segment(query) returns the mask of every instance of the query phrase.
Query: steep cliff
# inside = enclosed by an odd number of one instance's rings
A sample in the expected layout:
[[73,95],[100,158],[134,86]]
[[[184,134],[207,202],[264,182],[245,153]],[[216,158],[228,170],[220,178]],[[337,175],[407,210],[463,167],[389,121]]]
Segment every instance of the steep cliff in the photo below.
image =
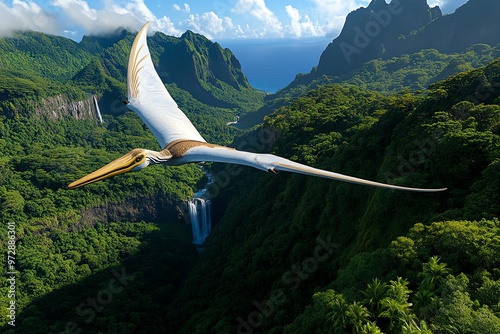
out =
[[[67,95],[70,101],[80,101],[91,95],[98,95],[108,108],[104,108],[103,113],[111,113],[124,112],[126,108],[117,108],[116,103],[126,98],[126,82],[128,58],[135,34],[122,30],[113,35],[103,37],[85,36],[79,44],[66,38],[34,32],[17,32],[14,37],[0,39],[0,105],[0,111],[4,110],[7,115],[44,102],[39,102],[43,98]],[[232,108],[240,108],[240,113],[257,109],[248,105],[261,102],[264,96],[251,87],[241,69],[241,65],[229,49],[224,49],[219,45],[198,34],[188,31],[179,38],[157,32],[147,39],[157,71],[164,82],[178,87],[200,102],[213,107]],[[14,106],[23,106],[14,112],[11,105],[12,98],[20,99]],[[9,100],[8,104],[1,104],[5,100]],[[72,106],[67,110],[76,110]]]
[[[178,39],[170,38],[167,41],[163,35],[158,33],[153,37],[153,42],[159,42],[164,51],[159,56],[158,70],[163,81],[167,83],[176,83],[178,87],[188,91],[197,99],[216,106],[225,107],[235,107],[234,102],[225,95],[224,91],[234,90],[238,92],[251,88],[241,69],[241,65],[229,49],[223,49],[218,43],[214,43],[201,35],[188,31]],[[161,43],[162,39],[169,43]]]
[[322,54],[317,69],[317,75],[340,75],[355,69],[370,60],[378,58],[386,59],[416,52],[425,49],[432,48],[444,53],[462,52],[472,44],[484,43],[494,46],[500,42],[498,17],[500,13],[500,2],[493,0],[471,0],[459,8],[452,14],[443,16],[439,7],[430,8],[425,0],[393,0],[388,4],[383,0],[373,0],[368,7],[359,9],[350,13],[340,35],[332,41]]
[[367,8],[362,7],[352,12],[347,16],[345,24],[339,36],[330,43],[321,56],[318,67],[318,74],[331,74],[336,75],[347,72],[374,58],[381,57],[396,53],[394,49],[397,45],[400,36],[404,36],[419,30],[430,22],[442,16],[439,7],[430,8],[424,0],[392,0],[389,5],[383,0],[373,0]]
[[90,226],[94,226],[98,223],[107,222],[130,222],[143,221],[159,223],[173,223],[177,221],[181,221],[183,216],[183,212],[181,208],[185,203],[181,201],[175,202],[170,201],[159,195],[153,195],[149,197],[130,198],[118,203],[99,204],[85,209],[79,212],[78,217],[74,217],[74,222],[72,222],[70,230],[75,230],[84,229]]
[[500,13],[500,2],[495,0],[469,0],[467,3],[460,7],[452,14],[443,16],[439,19],[432,22],[423,29],[417,34],[406,36],[402,43],[404,52],[412,52],[424,48],[433,48],[445,53],[458,52],[464,51],[468,47],[473,44],[486,44],[494,46],[500,43],[500,23],[499,19]]
[[97,112],[94,105],[92,97],[78,101],[73,101],[68,97],[64,95],[57,95],[50,97],[44,98],[34,103],[34,112],[37,116],[44,117],[54,120],[59,120],[65,116],[69,116],[78,119],[83,119],[92,120],[97,118]]

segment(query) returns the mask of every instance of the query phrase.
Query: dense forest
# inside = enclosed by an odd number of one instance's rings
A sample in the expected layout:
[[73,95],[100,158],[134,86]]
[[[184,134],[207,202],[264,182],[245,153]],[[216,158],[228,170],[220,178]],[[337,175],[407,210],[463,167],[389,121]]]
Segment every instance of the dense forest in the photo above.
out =
[[393,333],[434,332],[440,333],[459,332],[495,333],[499,330],[498,299],[500,278],[498,274],[499,190],[500,62],[496,61],[483,68],[463,73],[432,85],[426,93],[384,95],[345,85],[322,86],[278,110],[267,118],[264,126],[275,133],[273,152],[330,170],[401,185],[437,187],[447,186],[449,191],[437,194],[418,194],[374,189],[284,173],[277,176],[263,175],[250,171],[236,175],[214,200],[219,205],[229,201],[228,207],[192,273],[173,304],[171,321],[177,324],[179,333],[234,332],[296,333],[377,332]]
[[[190,230],[184,218],[184,202],[208,181],[199,165],[168,167],[159,165],[70,191],[67,184],[135,147],[158,149],[158,143],[140,119],[124,107],[126,60],[134,36],[126,32],[108,38],[86,37],[80,43],[32,32],[0,40],[0,233],[4,236],[15,229],[16,251],[14,263],[7,263],[7,236],[0,240],[3,252],[0,285],[0,331],[8,333],[496,333],[500,332],[500,178],[500,64],[498,46],[474,45],[462,53],[444,54],[431,49],[388,59],[374,59],[348,74],[300,82],[300,76],[286,89],[267,97],[250,87],[231,52],[189,31],[178,39],[158,33],[149,39],[155,64],[169,91],[207,140],[249,151],[269,152],[324,169],[381,182],[414,187],[448,187],[446,192],[425,194],[373,188],[287,173],[274,175],[249,168],[214,163],[203,165],[215,177],[207,192],[213,204],[214,229],[201,250],[192,244]],[[257,110],[267,110],[265,120],[245,131],[225,124],[237,115],[258,115]],[[10,300],[9,267],[17,270],[15,289],[16,327],[9,326]],[[197,69],[181,80],[167,58],[177,52],[178,67]],[[97,96],[105,122],[97,121],[91,96]]]
[[241,124],[250,127],[261,122],[264,116],[306,93],[323,85],[336,83],[351,84],[364,88],[386,94],[396,94],[402,91],[417,92],[426,90],[428,86],[451,76],[483,66],[496,59],[500,56],[500,44],[493,47],[486,44],[473,44],[463,52],[447,54],[442,53],[435,49],[426,49],[413,53],[387,59],[376,58],[365,63],[358,68],[341,75],[318,75],[316,67],[310,74],[298,74],[288,86],[265,98],[265,104],[257,112],[246,114],[241,120]]
[[[74,332],[78,329],[94,332],[165,332],[196,333],[262,330],[269,333],[342,332],[498,332],[498,292],[499,181],[500,109],[499,101],[500,61],[495,61],[485,67],[463,73],[432,85],[427,92],[385,95],[350,85],[325,85],[304,95],[266,118],[264,125],[235,140],[235,146],[251,142],[255,150],[267,150],[327,169],[371,179],[412,186],[449,187],[443,194],[418,194],[370,188],[285,173],[275,176],[248,169],[231,169],[214,163],[212,170],[218,180],[212,199],[222,217],[200,255],[191,244],[188,230],[176,212],[157,216],[157,223],[96,221],[92,224],[82,224],[83,209],[127,201],[149,201],[159,197],[171,202],[188,198],[203,174],[195,165],[176,168],[157,167],[90,186],[76,192],[64,190],[66,183],[112,159],[115,154],[134,146],[155,146],[154,140],[135,115],[108,116],[106,128],[91,122],[67,118],[58,122],[22,117],[2,119],[2,221],[16,221],[18,239],[18,322],[17,333]],[[125,277],[123,289],[108,286],[117,277]],[[1,295],[6,301],[6,284]]]
[[[138,116],[126,109],[121,100],[126,98],[126,63],[134,35],[125,32],[115,38],[85,37],[80,44],[60,37],[33,32],[22,32],[11,38],[0,39],[0,174],[1,232],[6,236],[8,228],[15,230],[16,248],[13,265],[19,273],[16,282],[15,298],[17,315],[15,332],[40,333],[83,330],[87,332],[133,331],[140,327],[145,333],[167,327],[161,317],[165,299],[169,300],[199,257],[191,242],[190,227],[184,223],[184,202],[207,181],[203,171],[196,165],[168,168],[164,166],[75,191],[66,190],[69,183],[134,148],[159,149],[156,140]],[[230,51],[222,49],[202,36],[190,33],[179,39],[156,33],[151,42],[155,60],[160,67],[167,48],[183,43],[187,44],[189,54],[203,61],[195,66],[206,66],[203,79],[212,80],[203,93],[199,88],[189,91],[168,80],[168,89],[179,105],[197,125],[207,140],[228,145],[239,131],[225,123],[261,104],[263,94],[250,87]],[[141,319],[148,311],[136,309],[135,327],[129,324],[130,310],[124,305],[141,299],[156,313]],[[7,256],[2,256],[2,279],[0,304],[9,305],[9,294]],[[217,59],[228,59],[226,77],[209,69],[209,60],[217,51],[223,55]],[[97,307],[86,303],[86,298],[101,297],[102,292],[119,291],[131,287],[134,292],[109,295]],[[105,122],[99,123],[91,96],[97,96]],[[7,324],[10,310],[2,306],[1,325],[6,330],[15,328]],[[126,284],[110,290],[105,289],[111,279]],[[101,306],[110,303],[114,295],[114,307],[101,314]],[[232,102],[223,106],[218,103],[219,99]],[[127,281],[128,273],[133,273],[135,280]],[[223,71],[224,65],[218,64],[218,72]],[[94,317],[103,327],[98,330]],[[7,247],[7,239],[2,239],[2,245]]]

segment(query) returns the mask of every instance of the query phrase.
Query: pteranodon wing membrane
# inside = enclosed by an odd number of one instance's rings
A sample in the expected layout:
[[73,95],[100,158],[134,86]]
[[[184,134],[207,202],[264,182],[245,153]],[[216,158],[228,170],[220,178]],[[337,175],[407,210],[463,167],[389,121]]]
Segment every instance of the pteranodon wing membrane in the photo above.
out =
[[242,151],[226,148],[212,148],[203,146],[199,146],[191,149],[185,153],[184,158],[190,162],[203,161],[208,161],[230,163],[244,165],[267,171],[283,171],[303,174],[358,184],[384,188],[420,192],[434,192],[447,190],[445,188],[431,189],[415,188],[392,185],[362,179],[324,170],[319,169],[298,163],[292,161],[272,154],[261,154]]
[[136,112],[145,123],[156,138],[162,148],[172,141],[180,139],[185,139],[206,142],[183,112],[179,108],[165,87],[154,67],[146,41],[149,22],[139,32],[136,37],[131,50],[128,66],[127,80],[128,96],[128,107]]

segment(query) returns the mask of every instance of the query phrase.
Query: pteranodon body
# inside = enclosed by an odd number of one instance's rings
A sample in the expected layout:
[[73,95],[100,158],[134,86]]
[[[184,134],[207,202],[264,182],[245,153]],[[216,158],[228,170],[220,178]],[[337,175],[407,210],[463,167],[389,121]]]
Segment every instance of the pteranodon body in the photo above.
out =
[[315,168],[302,164],[271,154],[261,154],[242,151],[223,146],[207,143],[183,112],[179,108],[165,87],[157,73],[152,62],[146,40],[149,22],[138,32],[132,47],[128,65],[127,81],[128,95],[127,107],[138,114],[155,136],[163,150],[157,151],[142,149],[135,149],[94,172],[70,184],[68,188],[73,189],[117,175],[132,171],[138,171],[152,164],[163,163],[171,165],[178,165],[195,162],[217,162],[239,164],[274,173],[278,171],[292,172],[359,184],[392,189],[425,192],[441,191],[446,189],[432,189],[412,188],[386,184],[362,179]]

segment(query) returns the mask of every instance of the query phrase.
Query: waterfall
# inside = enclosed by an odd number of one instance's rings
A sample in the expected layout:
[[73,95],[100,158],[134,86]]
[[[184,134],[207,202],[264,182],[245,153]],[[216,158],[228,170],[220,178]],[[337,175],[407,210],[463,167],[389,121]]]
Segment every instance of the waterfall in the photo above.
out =
[[202,245],[210,233],[211,231],[211,201],[200,198],[192,198],[188,203],[190,221],[192,229],[193,239],[193,243],[197,245]]
[[97,100],[95,96],[93,96],[93,99],[94,103],[98,116],[98,117],[100,121],[100,123],[103,123],[102,115],[101,115],[99,107]]

